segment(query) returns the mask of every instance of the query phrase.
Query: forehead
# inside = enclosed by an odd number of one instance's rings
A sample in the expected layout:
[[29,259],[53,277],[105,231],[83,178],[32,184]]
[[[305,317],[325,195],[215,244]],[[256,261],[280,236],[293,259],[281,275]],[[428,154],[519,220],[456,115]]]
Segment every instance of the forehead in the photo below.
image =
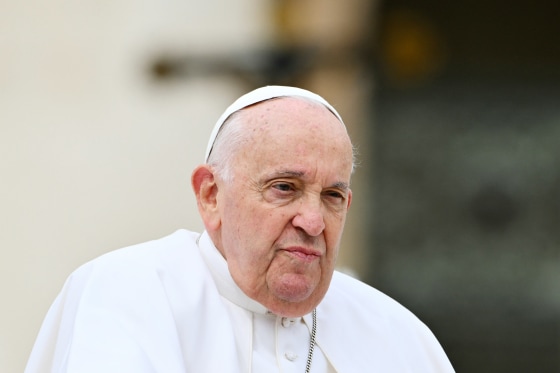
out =
[[321,104],[306,98],[294,97],[282,97],[265,101],[251,106],[240,111],[241,121],[248,131],[254,137],[259,137],[259,141],[277,140],[286,137],[294,137],[299,134],[311,131],[315,131],[316,136],[320,136],[325,134],[330,136],[323,136],[325,141],[332,142],[336,141],[339,137],[347,137],[346,128],[330,110]]
[[247,134],[247,140],[240,151],[241,163],[247,165],[253,164],[260,169],[281,168],[287,169],[292,168],[299,172],[307,172],[310,166],[324,166],[331,170],[351,168],[352,160],[352,146],[345,127],[334,114],[321,104],[310,100],[299,98],[284,97],[267,101],[247,108],[240,112],[241,118],[240,122]]

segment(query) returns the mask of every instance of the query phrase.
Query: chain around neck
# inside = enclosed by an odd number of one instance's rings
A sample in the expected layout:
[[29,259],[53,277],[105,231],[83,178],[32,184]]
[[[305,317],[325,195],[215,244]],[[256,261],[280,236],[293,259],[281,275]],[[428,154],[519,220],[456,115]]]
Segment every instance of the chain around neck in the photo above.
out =
[[310,371],[313,355],[315,344],[316,333],[317,327],[316,313],[316,309],[314,309],[312,313],[312,327],[311,334],[310,343],[305,373],[310,373]]

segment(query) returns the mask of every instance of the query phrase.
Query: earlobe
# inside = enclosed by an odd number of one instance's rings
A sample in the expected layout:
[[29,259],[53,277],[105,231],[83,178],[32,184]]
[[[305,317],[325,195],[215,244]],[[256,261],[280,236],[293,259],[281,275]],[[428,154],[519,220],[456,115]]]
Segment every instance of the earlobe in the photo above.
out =
[[220,219],[217,196],[218,196],[218,187],[213,172],[208,165],[199,165],[193,172],[191,178],[192,187],[196,197],[198,209],[207,230],[212,231],[218,229],[220,225]]

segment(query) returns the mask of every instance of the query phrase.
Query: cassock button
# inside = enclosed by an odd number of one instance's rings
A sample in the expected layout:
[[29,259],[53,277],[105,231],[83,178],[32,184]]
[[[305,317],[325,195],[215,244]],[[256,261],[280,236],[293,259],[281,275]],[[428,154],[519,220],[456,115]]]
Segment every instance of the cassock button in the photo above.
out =
[[285,355],[286,359],[290,361],[295,361],[297,359],[298,355],[293,352],[289,351],[285,353]]
[[294,321],[296,320],[284,317],[283,317],[281,321],[283,327],[286,328],[290,327],[291,326],[296,322]]

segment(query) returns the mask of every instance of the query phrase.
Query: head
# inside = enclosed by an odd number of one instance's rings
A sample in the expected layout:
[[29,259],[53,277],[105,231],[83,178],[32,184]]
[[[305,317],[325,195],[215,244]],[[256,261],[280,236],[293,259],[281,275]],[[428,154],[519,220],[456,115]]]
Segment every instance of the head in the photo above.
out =
[[209,235],[226,260],[233,279],[246,294],[276,314],[294,317],[306,314],[318,305],[328,289],[335,266],[346,215],[352,199],[350,180],[353,167],[353,149],[345,128],[339,117],[322,103],[309,98],[281,96],[252,104],[237,111],[229,119],[213,144],[209,145],[211,153],[206,163],[193,170],[192,181],[199,210]]

